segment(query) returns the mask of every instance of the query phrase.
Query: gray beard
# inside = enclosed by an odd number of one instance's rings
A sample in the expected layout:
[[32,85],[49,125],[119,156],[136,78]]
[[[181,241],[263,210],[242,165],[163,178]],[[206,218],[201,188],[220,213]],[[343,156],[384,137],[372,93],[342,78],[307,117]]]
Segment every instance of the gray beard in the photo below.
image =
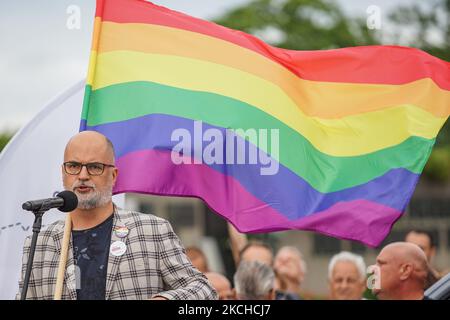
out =
[[112,187],[106,187],[103,191],[94,190],[94,194],[88,197],[83,196],[76,193],[76,194],[78,198],[78,208],[84,210],[89,210],[104,206],[110,202],[112,198]]

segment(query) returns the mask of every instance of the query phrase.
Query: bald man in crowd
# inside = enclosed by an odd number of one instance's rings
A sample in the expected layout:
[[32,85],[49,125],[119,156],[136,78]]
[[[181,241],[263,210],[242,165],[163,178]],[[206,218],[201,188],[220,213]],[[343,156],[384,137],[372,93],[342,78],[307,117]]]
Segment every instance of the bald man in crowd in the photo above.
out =
[[[165,300],[170,299],[216,299],[217,295],[205,276],[194,267],[189,260],[179,239],[174,232],[169,222],[156,216],[120,209],[112,201],[112,190],[119,173],[115,163],[113,145],[104,135],[93,131],[84,131],[71,138],[66,147],[64,154],[64,161],[61,167],[64,188],[75,193],[78,199],[78,206],[71,214],[71,236],[62,299],[80,300],[139,299]],[[57,221],[39,234],[31,277],[26,299],[53,299],[65,225],[64,221]],[[27,237],[23,252],[22,278],[19,284],[18,298],[23,287],[23,279],[30,250],[31,237]]]
[[379,279],[379,286],[372,289],[374,294],[381,300],[419,300],[424,298],[424,288],[428,270],[428,265],[426,256],[421,248],[415,244],[404,242],[397,242],[388,245],[382,249],[376,260],[376,272]]
[[204,274],[208,279],[211,285],[216,291],[218,294],[219,300],[229,300],[234,299],[234,295],[230,281],[224,276],[222,274],[214,272],[208,272]]
[[199,248],[194,246],[191,246],[186,248],[186,254],[192,263],[200,272],[204,273],[209,272],[208,261],[206,256],[204,252]]
[[274,261],[273,252],[270,246],[264,242],[256,241],[249,241],[240,252],[239,257],[239,263],[243,261],[258,261],[266,264],[272,266]]

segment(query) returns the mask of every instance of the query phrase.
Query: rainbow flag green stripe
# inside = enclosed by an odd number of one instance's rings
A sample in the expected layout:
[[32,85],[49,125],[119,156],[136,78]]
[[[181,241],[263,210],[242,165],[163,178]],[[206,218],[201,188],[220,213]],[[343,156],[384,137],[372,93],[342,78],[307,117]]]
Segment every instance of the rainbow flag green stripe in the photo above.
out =
[[[429,153],[434,143],[434,139],[427,139],[420,137],[410,137],[399,145],[362,156],[350,157],[337,157],[327,155],[315,149],[308,140],[278,120],[240,101],[210,93],[190,91],[147,82],[134,82],[115,85],[96,90],[90,96],[90,103],[89,114],[83,115],[83,119],[87,120],[87,126],[94,126],[136,118],[149,114],[165,114],[178,116],[193,120],[200,119],[212,125],[224,128],[241,129],[255,129],[276,128],[280,130],[280,152],[279,157],[274,157],[270,150],[262,149],[276,160],[304,179],[316,190],[324,193],[337,191],[365,183],[382,175],[393,168],[404,168],[414,173],[420,174],[426,161],[422,155]],[[309,161],[315,162],[318,166],[308,167],[303,165]],[[335,172],[339,172],[339,179],[334,178]],[[92,92],[89,85],[85,92]],[[226,113],[216,112],[227,109]],[[104,103],[109,108],[101,108]],[[355,171],[361,173],[355,176]]]

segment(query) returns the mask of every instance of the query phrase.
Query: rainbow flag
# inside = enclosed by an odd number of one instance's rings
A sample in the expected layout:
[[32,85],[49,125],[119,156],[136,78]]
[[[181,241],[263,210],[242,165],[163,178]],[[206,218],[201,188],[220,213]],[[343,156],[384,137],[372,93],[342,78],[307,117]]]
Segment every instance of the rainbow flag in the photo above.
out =
[[80,130],[95,130],[108,136],[115,146],[119,175],[114,193],[133,192],[149,194],[199,197],[242,232],[266,232],[293,229],[314,231],[336,237],[360,241],[376,247],[388,234],[393,224],[405,210],[440,129],[450,113],[450,64],[417,49],[394,46],[373,46],[314,51],[294,51],[273,47],[250,35],[189,16],[145,1],[131,0],[98,0],[91,57]]

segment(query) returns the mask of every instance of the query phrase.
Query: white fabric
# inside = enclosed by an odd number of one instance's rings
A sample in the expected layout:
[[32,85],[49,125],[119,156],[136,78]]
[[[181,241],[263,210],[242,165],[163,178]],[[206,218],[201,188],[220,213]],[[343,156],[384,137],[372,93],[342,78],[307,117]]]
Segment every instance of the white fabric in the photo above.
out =
[[[78,132],[84,92],[85,81],[83,79],[50,102],[24,127],[17,133],[0,155],[0,295],[0,299],[14,299],[15,295],[18,290],[18,282],[21,268],[22,248],[25,237],[32,234],[33,214],[22,210],[21,205],[24,201],[52,197],[55,193],[62,191],[61,166],[64,148],[69,138]],[[49,224],[56,220],[65,219],[65,214],[54,209],[44,214],[42,231]],[[114,201],[121,207],[124,202],[124,195],[114,196]]]

